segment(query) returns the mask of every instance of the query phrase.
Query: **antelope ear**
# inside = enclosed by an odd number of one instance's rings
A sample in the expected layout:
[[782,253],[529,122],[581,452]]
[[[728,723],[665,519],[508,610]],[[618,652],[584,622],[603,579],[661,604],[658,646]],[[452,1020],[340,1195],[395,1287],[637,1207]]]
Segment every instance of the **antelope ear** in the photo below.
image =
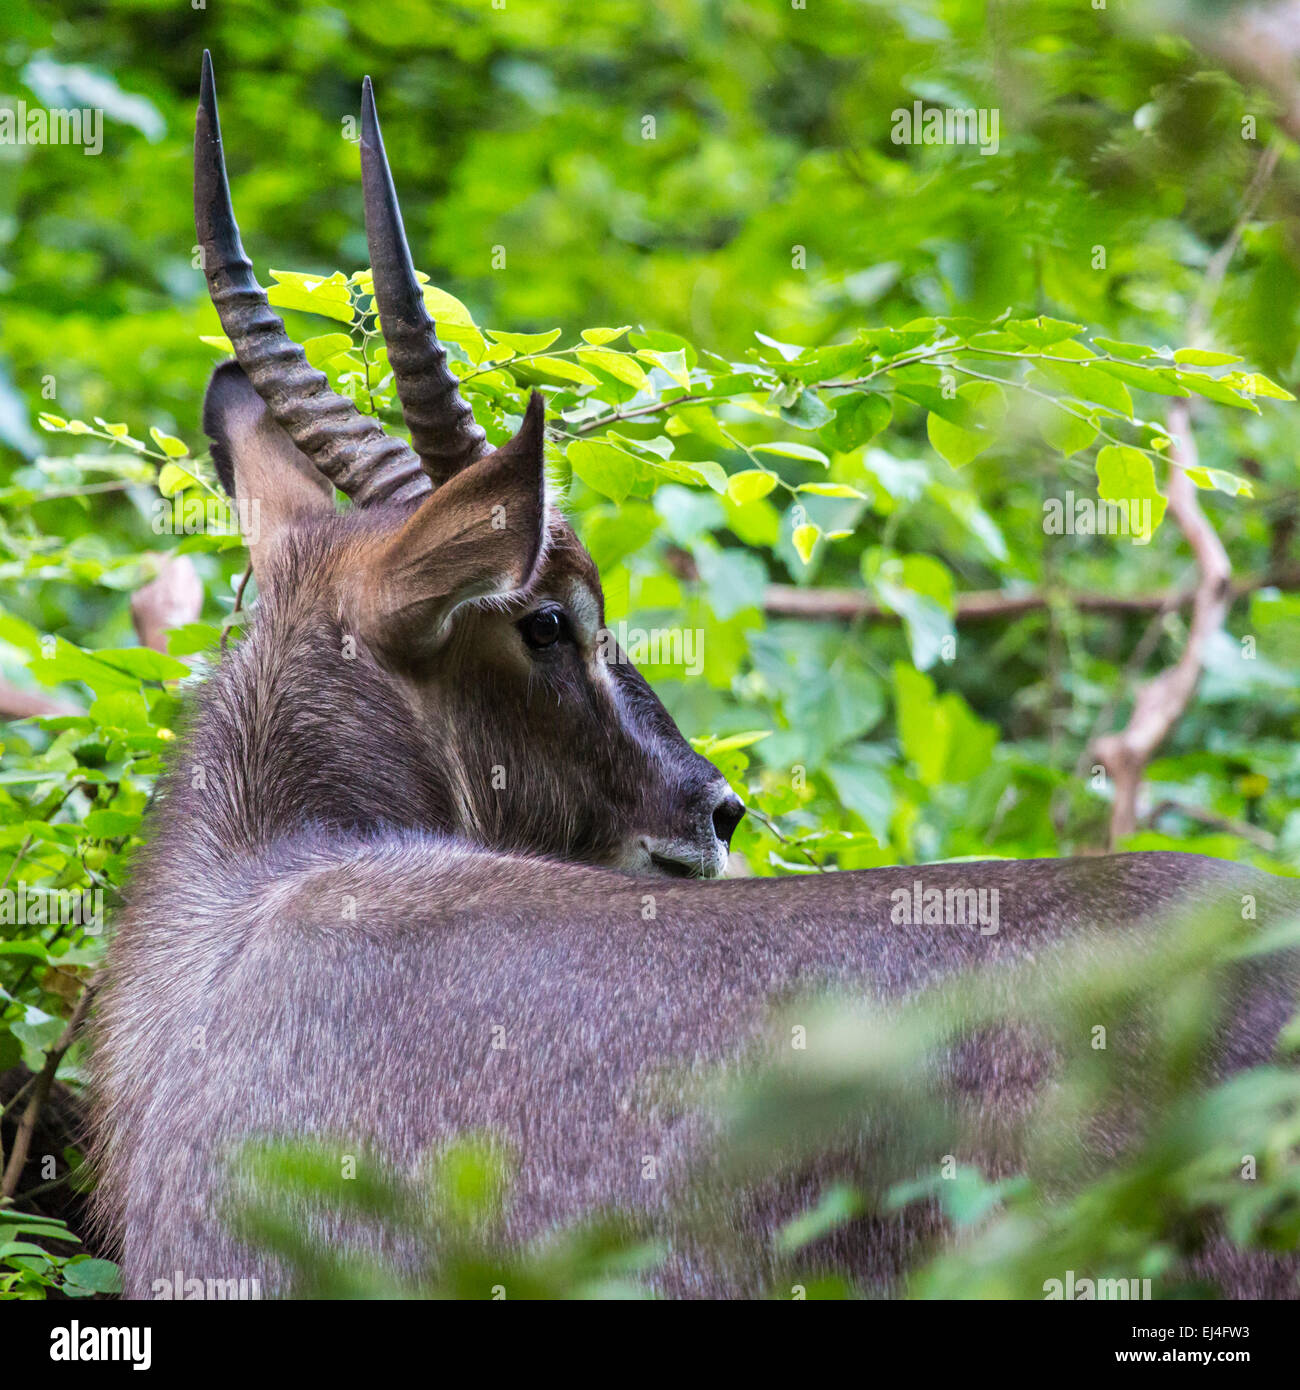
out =
[[392,656],[427,654],[445,639],[454,609],[470,600],[513,593],[530,583],[543,550],[546,531],[543,397],[534,391],[517,434],[498,449],[456,473],[421,504],[400,530],[366,558],[363,595],[363,625],[369,639]]
[[333,487],[276,422],[238,364],[232,361],[218,367],[210,380],[203,406],[203,428],[210,440],[213,460],[224,488],[236,500],[240,528],[260,585],[265,584],[266,559],[278,534],[299,515],[334,511]]

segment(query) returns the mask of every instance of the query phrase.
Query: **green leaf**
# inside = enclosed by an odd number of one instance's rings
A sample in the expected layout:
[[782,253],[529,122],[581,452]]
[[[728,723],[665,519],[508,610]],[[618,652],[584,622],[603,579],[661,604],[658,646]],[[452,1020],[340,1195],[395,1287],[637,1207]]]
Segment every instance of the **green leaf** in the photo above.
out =
[[666,459],[672,456],[674,449],[673,440],[662,435],[649,438],[635,439],[611,429],[603,438],[607,441],[616,443],[628,451],[661,459]]
[[621,506],[593,508],[582,514],[580,529],[582,538],[600,571],[608,570],[642,548],[660,526],[659,518],[651,506],[641,503],[625,503]]
[[66,681],[82,681],[97,693],[134,686],[135,679],[93,654],[85,652],[60,638],[56,639],[50,656],[40,656],[30,664],[31,673],[44,684],[54,684]]
[[1069,396],[1104,406],[1119,413],[1127,419],[1133,419],[1132,401],[1125,384],[1095,365],[1042,361],[1028,375],[1029,383],[1041,386],[1045,383],[1049,390],[1062,390]]
[[580,362],[603,371],[637,390],[648,389],[649,379],[643,369],[631,355],[614,351],[591,350],[578,352],[577,357]]
[[905,756],[913,763],[919,781],[926,787],[965,782],[979,775],[989,765],[997,739],[997,728],[978,719],[960,695],[952,691],[936,698],[934,682],[925,674],[900,661],[894,664],[895,705],[900,741]]
[[1244,398],[1235,390],[1222,382],[1210,377],[1191,373],[1178,373],[1178,382],[1196,394],[1220,404],[1227,405],[1259,414],[1259,408],[1252,399]]
[[130,815],[108,810],[95,810],[88,814],[85,822],[86,830],[94,837],[103,839],[118,838],[133,834],[139,829],[140,815]]
[[768,454],[804,460],[818,463],[824,467],[829,467],[830,460],[826,454],[812,446],[782,441],[757,444],[752,446],[749,452]]
[[569,444],[566,450],[566,457],[575,474],[592,489],[616,502],[622,502],[641,475],[641,461],[630,453],[614,445],[598,440],[577,440]]
[[0,940],[0,955],[13,956],[22,956],[44,961],[49,960],[49,952],[44,943],[38,940],[23,940]]
[[309,363],[319,370],[324,370],[326,366],[337,358],[351,352],[354,347],[352,339],[349,335],[337,333],[322,334],[305,340],[302,346]]
[[31,1235],[41,1240],[54,1240],[71,1244],[82,1244],[81,1239],[69,1230],[62,1221],[24,1213],[0,1211],[0,1235],[7,1239],[15,1239],[22,1235]]
[[871,748],[859,746],[849,748],[827,764],[826,770],[837,796],[846,807],[860,817],[878,844],[888,845],[890,837],[890,825],[895,803],[894,790],[885,767],[871,756]]
[[820,496],[839,498],[853,498],[866,500],[866,495],[850,485],[842,483],[828,482],[824,483],[816,482],[799,484],[795,490],[801,493],[807,493]]
[[991,427],[1005,412],[1005,399],[1000,386],[986,382],[971,382],[960,387],[957,394],[958,403],[969,407],[969,424],[955,424],[943,415],[932,412],[927,416],[927,434],[933,447],[953,467],[964,466],[993,444],[996,438]]
[[531,359],[523,365],[526,369],[538,372],[556,379],[587,385],[600,385],[599,380],[594,374],[578,363],[565,358],[553,356],[544,356]]
[[792,403],[780,406],[780,415],[782,419],[798,428],[808,430],[819,429],[831,421],[833,417],[830,410],[814,390],[805,389],[798,392]]
[[678,385],[688,390],[691,384],[684,349],[669,351],[639,349],[636,356],[660,368]]
[[764,469],[751,469],[738,472],[730,476],[727,483],[726,493],[731,500],[743,504],[767,496],[777,485],[778,479],[776,475]]
[[582,330],[581,337],[587,342],[597,347],[602,346],[622,336],[630,330],[630,324],[615,328],[605,327]]
[[1009,320],[1003,326],[1005,331],[1013,334],[1026,344],[1040,349],[1050,347],[1083,332],[1085,326],[1044,316],[1029,320]]
[[487,330],[486,336],[496,343],[509,347],[517,354],[526,355],[542,352],[560,337],[562,330],[558,328],[546,332],[530,334],[503,332]]
[[475,328],[474,321],[469,309],[458,298],[435,286],[425,283],[422,287],[422,295],[426,307],[439,330],[451,327]]
[[873,547],[862,554],[861,568],[864,579],[882,604],[903,619],[914,665],[920,670],[927,670],[940,659],[946,641],[953,639],[954,585],[951,573],[943,562],[932,556],[921,554],[898,556],[880,547]]
[[1201,349],[1187,348],[1174,351],[1174,361],[1182,365],[1214,366],[1235,364],[1243,360],[1240,356]]
[[1255,496],[1253,484],[1249,479],[1223,470],[1196,467],[1184,469],[1186,476],[1199,488],[1206,490],[1215,490],[1230,496],[1238,496],[1251,497]]
[[1104,337],[1095,337],[1092,342],[1103,351],[1119,357],[1141,360],[1159,357],[1159,353],[1148,345],[1117,340]]
[[909,355],[916,349],[933,341],[935,335],[933,327],[928,326],[917,329],[909,329],[906,325],[902,330],[886,329],[873,329],[859,334],[859,341],[888,359],[892,360]]
[[159,471],[157,482],[158,489],[163,497],[171,497],[187,488],[199,485],[198,480],[189,472],[173,463],[166,463]]
[[25,1255],[39,1257],[52,1265],[49,1254],[41,1247],[29,1242],[11,1240],[0,1244],[0,1261],[7,1261],[13,1257]]
[[220,627],[208,623],[196,622],[182,625],[169,630],[167,634],[167,646],[168,654],[179,658],[210,650],[219,644],[220,637]]
[[139,680],[156,681],[183,679],[190,675],[189,667],[173,657],[146,647],[132,647],[121,649],[104,649],[94,654],[98,660]]
[[170,458],[178,458],[188,455],[188,446],[181,440],[161,431],[156,427],[151,427],[150,436],[162,451]]
[[967,429],[975,428],[977,417],[970,401],[939,383],[939,373],[933,369],[925,368],[926,379],[911,379],[900,374],[896,379],[898,393],[902,396],[952,424]]
[[960,467],[970,462],[988,447],[992,441],[979,433],[954,425],[930,411],[927,416],[927,435],[931,444],[940,455],[954,467]]
[[792,535],[792,543],[798,555],[805,565],[809,563],[818,540],[821,534],[820,529],[815,524],[805,523],[795,528]]
[[[1109,445],[1099,451],[1096,462],[1099,497],[1104,500],[1126,503],[1131,508],[1133,504],[1150,505],[1150,532],[1159,528],[1168,500],[1157,490],[1153,464],[1149,456],[1140,450],[1127,446]],[[1139,519],[1130,512],[1129,519],[1130,533],[1147,540],[1151,537],[1142,535],[1144,528]]]
[[67,1262],[62,1271],[65,1282],[90,1292],[108,1294],[121,1293],[122,1281],[119,1267],[112,1261],[84,1256],[77,1256]]
[[1297,400],[1295,396],[1260,373],[1232,373],[1220,378],[1221,382],[1249,397],[1259,396],[1287,401]]
[[780,512],[764,497],[741,503],[724,497],[723,506],[727,524],[731,531],[742,544],[753,547],[771,547],[778,543],[780,536]]
[[708,736],[702,740],[692,740],[697,750],[704,756],[709,757],[750,747],[771,735],[772,730],[752,730],[719,738],[712,736]]
[[1091,369],[1105,373],[1132,386],[1157,394],[1178,398],[1184,398],[1189,394],[1179,379],[1179,375],[1171,368],[1154,368],[1102,360],[1092,364]]
[[815,1207],[787,1223],[776,1235],[776,1248],[783,1253],[792,1253],[825,1236],[837,1228],[860,1215],[864,1208],[863,1202],[856,1190],[846,1184],[840,1183],[833,1186],[822,1195]]
[[35,1009],[29,1009],[28,1017],[11,1023],[10,1030],[24,1044],[37,1051],[43,1051],[53,1047],[63,1033],[65,1026],[63,1020],[46,1015]]
[[902,753],[915,767],[921,784],[931,788],[941,782],[947,757],[950,732],[946,724],[939,719],[933,683],[927,675],[904,663],[898,661],[894,666],[896,720]]
[[807,350],[802,346],[784,342],[759,331],[755,331],[755,337],[769,349],[774,350],[769,353],[759,353],[768,360],[793,361],[803,356]]
[[354,313],[347,278],[340,271],[324,278],[287,271],[271,269],[270,273],[276,283],[268,289],[268,299],[271,305],[319,315],[352,324]]
[[1052,410],[1040,422],[1040,431],[1048,444],[1059,451],[1067,458],[1089,447],[1098,436],[1098,427],[1090,421],[1065,410]]
[[91,705],[88,713],[101,729],[117,729],[135,732],[147,732],[150,728],[148,705],[142,690],[138,685],[131,689],[112,691],[98,697]]
[[726,494],[728,482],[727,474],[720,464],[711,460],[687,460],[675,458],[661,459],[650,457],[642,460],[643,467],[652,475],[656,475],[697,486],[706,486],[720,494]]
[[846,453],[869,442],[889,425],[892,417],[892,404],[889,397],[879,393],[864,392],[839,396],[834,403],[835,413],[833,419],[822,427],[819,437],[836,452]]

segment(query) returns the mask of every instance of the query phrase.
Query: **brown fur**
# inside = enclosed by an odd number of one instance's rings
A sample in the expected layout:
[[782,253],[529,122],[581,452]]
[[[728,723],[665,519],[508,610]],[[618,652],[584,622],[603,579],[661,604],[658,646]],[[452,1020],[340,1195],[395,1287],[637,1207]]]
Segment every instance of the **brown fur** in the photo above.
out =
[[[330,1136],[344,1153],[376,1150],[403,1165],[453,1135],[484,1128],[509,1140],[520,1158],[508,1229],[520,1241],[608,1205],[651,1227],[672,1249],[661,1286],[685,1293],[748,1294],[774,1267],[770,1236],[844,1166],[843,1155],[750,1193],[737,1214],[710,1183],[705,1153],[715,1120],[693,1100],[688,1078],[704,1065],[781,1047],[772,1002],[827,985],[874,1000],[908,994],[966,967],[1046,966],[1063,938],[1092,950],[1176,904],[1230,890],[1258,895],[1262,927],[1295,907],[1294,893],[1256,873],[1192,856],[1136,855],[1077,861],[940,865],[773,881],[679,882],[616,872],[631,836],[694,836],[717,775],[690,750],[643,680],[626,664],[597,670],[581,643],[535,658],[515,627],[537,601],[595,573],[567,524],[552,515],[523,590],[456,605],[447,631],[401,625],[409,651],[396,644],[375,567],[413,517],[409,505],[334,516],[295,501],[274,545],[259,556],[264,597],[254,630],[199,693],[189,734],[161,789],[111,953],[95,1051],[100,1218],[119,1236],[128,1296],[146,1296],[156,1277],[279,1277],[222,1226],[228,1150],[248,1136]],[[1001,1118],[1028,1102],[1051,1062],[1024,1039],[980,1037],[952,1061],[958,1086],[987,1117],[990,1167],[1011,1162],[996,1138]],[[892,1291],[934,1221],[920,1215],[855,1223],[825,1250],[867,1289]],[[1295,961],[1283,962],[1232,1010],[1213,1063],[1219,1075],[1265,1059],[1296,998]],[[922,873],[927,885],[997,888],[1002,902],[999,933],[890,924],[890,894]],[[736,1232],[737,1261],[705,1261],[671,1216],[686,1191]],[[1289,1266],[1218,1251],[1208,1268],[1235,1295],[1288,1291]],[[455,592],[455,574],[434,554],[438,593]],[[1089,1147],[1096,1163],[1122,1143],[1113,1132]],[[643,1156],[655,1155],[663,1180],[643,1180]]]

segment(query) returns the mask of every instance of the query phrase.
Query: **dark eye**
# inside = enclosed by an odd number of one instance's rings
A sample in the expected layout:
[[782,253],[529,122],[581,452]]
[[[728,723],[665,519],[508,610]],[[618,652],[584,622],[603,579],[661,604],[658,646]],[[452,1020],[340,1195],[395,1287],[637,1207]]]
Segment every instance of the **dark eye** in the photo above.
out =
[[553,646],[566,632],[566,622],[562,611],[553,607],[539,609],[527,616],[519,623],[519,629],[527,645],[534,649],[541,649]]

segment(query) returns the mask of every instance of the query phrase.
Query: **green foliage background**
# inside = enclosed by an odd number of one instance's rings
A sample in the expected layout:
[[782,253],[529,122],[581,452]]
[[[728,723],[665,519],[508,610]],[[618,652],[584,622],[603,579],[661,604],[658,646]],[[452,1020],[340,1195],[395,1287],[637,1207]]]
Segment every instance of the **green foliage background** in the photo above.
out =
[[[215,497],[197,417],[205,379],[222,352],[193,252],[191,145],[199,53],[213,49],[237,210],[247,246],[296,334],[339,387],[398,427],[367,297],[355,122],[361,75],[373,76],[414,255],[480,421],[501,440],[533,384],[547,392],[555,469],[576,524],[603,570],[610,622],[702,632],[702,670],[642,663],[687,733],[727,771],[752,807],[736,845],[752,873],[807,872],[971,855],[1021,857],[1094,851],[1107,845],[1108,789],[1090,772],[1089,737],[1124,720],[1135,680],[1181,650],[1186,615],[1092,611],[1070,596],[1173,593],[1193,574],[1186,546],[1168,521],[1149,542],[1045,533],[1047,498],[1144,497],[1161,513],[1169,401],[1194,399],[1200,498],[1242,579],[1275,576],[1236,602],[1193,704],[1149,771],[1149,806],[1163,809],[1123,847],[1190,849],[1300,871],[1300,603],[1295,588],[1300,413],[1287,403],[1300,343],[1297,153],[1265,95],[1229,78],[1176,31],[1195,6],[1153,8],[1159,28],[1067,0],[780,3],[373,3],[66,6],[14,0],[0,45],[0,92],[33,105],[102,107],[104,150],[0,144],[0,675],[14,686],[49,690],[83,713],[9,726],[0,765],[0,858],[14,883],[114,891],[178,710],[179,682],[212,660],[245,565],[236,538],[155,532],[158,500]],[[103,947],[93,935],[0,924],[0,1067],[40,1067]],[[191,554],[205,584],[202,619],[174,636],[167,657],[135,646],[128,600],[173,548]],[[999,110],[999,150],[892,143],[893,113],[914,104]],[[847,622],[774,616],[762,601],[767,584],[858,591],[885,614]],[[989,622],[956,622],[959,594],[1046,592],[1046,606]],[[0,1286],[36,1293],[58,1270],[20,1248]],[[82,1076],[76,1047],[58,1073],[75,1087]]]

